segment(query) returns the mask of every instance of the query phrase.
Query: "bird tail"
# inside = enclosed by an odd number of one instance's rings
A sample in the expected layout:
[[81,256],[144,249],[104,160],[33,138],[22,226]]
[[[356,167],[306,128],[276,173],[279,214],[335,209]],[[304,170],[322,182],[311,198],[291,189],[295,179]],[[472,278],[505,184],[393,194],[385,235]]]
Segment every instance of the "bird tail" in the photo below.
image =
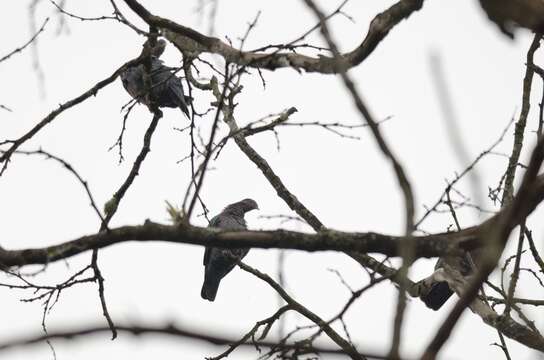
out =
[[217,293],[220,282],[221,279],[217,277],[213,277],[209,276],[206,272],[204,282],[201,291],[201,297],[212,302],[214,301]]
[[432,309],[436,310],[440,309],[443,304],[453,295],[453,291],[449,287],[447,282],[440,282],[433,284],[431,288],[428,293],[424,296],[422,296],[422,299],[427,306]]
[[181,104],[179,107],[180,109],[188,119],[191,119],[187,106],[185,104]]
[[183,97],[180,102],[180,106],[179,107],[182,112],[186,115],[188,119],[191,119],[188,108],[188,105],[192,103],[193,98],[189,96],[183,96]]

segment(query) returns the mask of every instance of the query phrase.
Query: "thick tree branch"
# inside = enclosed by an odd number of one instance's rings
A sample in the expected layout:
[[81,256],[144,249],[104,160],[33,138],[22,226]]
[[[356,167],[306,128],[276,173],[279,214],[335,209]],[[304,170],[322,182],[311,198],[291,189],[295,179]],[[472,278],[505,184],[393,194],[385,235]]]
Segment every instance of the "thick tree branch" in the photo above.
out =
[[[210,344],[219,346],[232,344],[239,341],[235,338],[223,335],[210,333],[209,329],[200,329],[176,325],[172,324],[164,326],[149,325],[144,323],[133,323],[129,324],[117,324],[117,330],[122,333],[135,336],[151,335],[170,336],[175,338],[188,339],[199,341]],[[0,343],[0,352],[2,352],[17,348],[41,343],[50,340],[60,340],[73,341],[82,338],[110,331],[108,327],[97,324],[95,325],[81,326],[77,328],[47,332],[49,334],[39,334],[32,336],[24,335]],[[288,343],[282,344],[270,341],[247,341],[238,345],[249,347],[282,348],[286,350],[300,348],[304,344],[292,343]],[[315,353],[322,354],[346,355],[342,349],[334,349],[312,345],[310,349],[305,346],[304,350],[311,350]],[[373,359],[385,359],[385,357],[378,355],[367,355],[361,354],[361,356],[367,356]]]
[[459,233],[447,233],[418,237],[393,236],[375,233],[350,233],[331,230],[322,231],[316,234],[310,234],[284,230],[268,231],[246,231],[236,232],[197,227],[186,224],[176,226],[164,225],[148,221],[143,225],[114,228],[94,234],[80,237],[64,243],[47,247],[19,250],[7,250],[0,248],[0,264],[6,267],[36,264],[45,264],[67,258],[91,250],[104,248],[115,244],[132,241],[160,241],[230,248],[245,247],[294,249],[310,251],[321,251],[330,250],[352,252],[350,251],[380,253],[390,256],[398,256],[401,243],[406,242],[413,244],[418,257],[433,257],[448,254],[461,254],[461,249],[478,247],[480,243],[477,234],[477,228]]
[[[221,56],[229,63],[271,70],[288,67],[309,72],[317,72],[325,74],[336,73],[338,69],[338,63],[334,57],[324,56],[313,57],[291,52],[283,52],[277,51],[273,53],[259,52],[244,52],[224,42],[217,38],[204,35],[192,29],[176,23],[170,20],[152,14],[136,0],[125,0],[126,4],[148,24],[163,30],[165,36],[177,46],[183,53],[191,53],[191,56],[196,56],[201,53],[206,52],[217,54]],[[393,27],[422,7],[424,0],[401,0],[375,17],[370,24],[368,32],[360,45],[350,52],[343,54],[346,60],[344,70],[358,65],[366,59],[386,36]]]
[[[82,237],[57,245],[41,248],[18,250],[6,250],[0,247],[0,263],[5,267],[35,264],[44,264],[73,256],[89,250],[102,248],[126,241],[163,241],[230,248],[241,247],[296,249],[310,251],[332,250],[350,252],[379,253],[389,256],[399,256],[401,243],[407,243],[414,248],[415,258],[460,254],[465,251],[486,245],[482,237],[499,224],[509,232],[529,215],[544,198],[544,175],[539,175],[532,184],[525,184],[521,193],[523,197],[521,205],[519,200],[506,207],[494,216],[478,226],[467,228],[461,231],[422,236],[394,236],[375,233],[352,233],[329,230],[325,230],[315,234],[309,234],[283,230],[271,231],[250,231],[234,232],[195,227],[190,225],[170,226],[153,223],[149,221],[140,226],[125,226]],[[515,211],[511,210],[515,205]]]
[[[517,202],[506,207],[494,216],[481,224],[458,232],[454,232],[415,237],[396,236],[374,233],[350,233],[331,230],[325,230],[315,234],[308,234],[284,230],[270,231],[248,231],[238,232],[220,231],[188,225],[170,226],[153,223],[149,221],[140,226],[125,226],[82,237],[57,245],[41,248],[18,250],[6,250],[0,247],[0,264],[5,267],[30,265],[31,264],[45,264],[67,258],[93,249],[97,249],[128,241],[163,241],[230,248],[243,247],[298,249],[298,250],[317,251],[331,250],[348,252],[379,253],[389,256],[399,256],[401,243],[408,243],[414,248],[415,258],[460,254],[464,251],[474,249],[485,245],[484,236],[499,223],[510,231],[529,215],[544,198],[544,175],[539,175],[533,183],[524,186],[522,206]],[[516,211],[510,209],[515,205]]]

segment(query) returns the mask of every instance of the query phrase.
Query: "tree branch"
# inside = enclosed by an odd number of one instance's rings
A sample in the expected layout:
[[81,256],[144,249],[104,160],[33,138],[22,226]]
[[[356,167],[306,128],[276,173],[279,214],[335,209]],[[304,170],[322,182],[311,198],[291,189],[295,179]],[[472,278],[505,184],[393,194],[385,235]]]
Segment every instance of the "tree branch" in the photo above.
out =
[[336,344],[342,348],[345,353],[355,360],[362,360],[366,358],[357,352],[354,346],[343,338],[326,322],[317,315],[299,303],[286,293],[284,289],[271,278],[267,275],[239,261],[238,266],[245,271],[250,273],[269,284],[286,302],[290,307],[314,323],[328,335]]
[[0,62],[2,62],[6,60],[15,54],[22,51],[23,50],[29,45],[44,31],[45,27],[49,20],[49,18],[46,18],[41,26],[36,32],[26,43],[19,47],[15,49],[6,55],[0,58]]
[[[122,333],[135,336],[152,335],[170,336],[176,338],[190,339],[214,345],[228,345],[238,342],[236,338],[230,337],[223,335],[210,333],[209,329],[200,329],[176,325],[172,323],[165,326],[160,326],[150,325],[143,323],[133,323],[129,324],[117,324],[117,330]],[[17,337],[0,343],[0,352],[6,351],[20,347],[42,343],[48,340],[53,340],[57,339],[62,340],[72,341],[95,334],[109,332],[108,327],[97,324],[93,325],[81,326],[77,328],[55,331],[51,331],[47,334],[42,334],[30,336],[26,335]],[[302,344],[294,343],[288,343],[282,344],[269,341],[250,341],[239,344],[242,346],[252,347],[256,346],[270,348],[280,347],[286,350],[299,348]],[[344,350],[317,346],[312,346],[311,349],[315,353],[341,355],[345,355]],[[385,357],[378,355],[368,355],[369,358],[376,359],[385,359]]]
[[508,203],[512,199],[514,192],[514,179],[522,148],[523,145],[524,133],[530,108],[530,98],[533,76],[535,72],[534,67],[534,54],[540,45],[541,34],[535,34],[533,40],[527,53],[526,61],[527,61],[525,74],[523,82],[522,107],[519,119],[515,124],[514,141],[512,151],[507,168],[502,201],[503,204]]
[[[182,51],[196,57],[199,53],[207,52],[220,55],[229,63],[270,70],[288,67],[309,72],[317,72],[325,74],[337,73],[338,69],[338,63],[334,57],[324,56],[313,57],[291,52],[283,52],[277,51],[272,53],[248,51],[244,52],[214,37],[210,37],[167,19],[152,14],[136,0],[125,0],[126,4],[147,23],[162,30],[167,38],[172,42]],[[423,6],[423,0],[401,0],[378,15],[372,20],[365,38],[354,50],[343,55],[346,60],[344,70],[358,65],[364,61],[395,26]]]

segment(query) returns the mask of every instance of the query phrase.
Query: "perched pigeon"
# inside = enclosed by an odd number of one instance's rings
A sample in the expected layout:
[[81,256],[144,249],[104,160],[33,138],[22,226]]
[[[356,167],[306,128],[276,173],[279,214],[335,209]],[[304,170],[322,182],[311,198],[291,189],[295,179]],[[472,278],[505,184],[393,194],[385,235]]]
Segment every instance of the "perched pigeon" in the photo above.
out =
[[[189,118],[189,113],[187,103],[190,102],[190,98],[184,95],[181,79],[172,72],[172,68],[165,66],[159,58],[164,50],[166,43],[161,38],[151,51],[151,70],[150,74],[151,84],[151,100],[161,107],[180,108],[183,113]],[[150,105],[145,95],[144,76],[146,71],[144,64],[130,67],[123,71],[120,76],[125,90],[136,100],[142,102],[146,105]],[[146,41],[144,47],[148,46]]]
[[486,13],[491,21],[495,22],[501,31],[510,38],[514,38],[514,33],[515,27],[523,27],[538,33],[544,32],[544,0],[480,0],[480,5]]
[[[428,279],[429,282],[428,289],[425,293],[421,294],[421,298],[428,307],[436,311],[441,308],[444,303],[453,295],[454,291],[450,287],[446,281],[436,281],[432,275]],[[442,271],[447,271],[445,268],[449,267],[458,271],[460,275],[466,278],[474,274],[475,269],[474,258],[478,258],[481,254],[474,250],[471,254],[467,252],[463,257],[456,257],[440,258],[436,264],[435,269],[435,273]]]
[[[204,281],[201,292],[201,298],[214,302],[221,279],[227,275],[234,267],[237,260],[240,260],[247,255],[249,249],[245,248],[230,249],[211,247],[206,247],[203,262],[205,269]],[[231,230],[243,230],[247,228],[244,218],[245,213],[258,208],[257,203],[251,199],[246,199],[229,205],[219,214],[211,219],[209,226],[212,227]]]

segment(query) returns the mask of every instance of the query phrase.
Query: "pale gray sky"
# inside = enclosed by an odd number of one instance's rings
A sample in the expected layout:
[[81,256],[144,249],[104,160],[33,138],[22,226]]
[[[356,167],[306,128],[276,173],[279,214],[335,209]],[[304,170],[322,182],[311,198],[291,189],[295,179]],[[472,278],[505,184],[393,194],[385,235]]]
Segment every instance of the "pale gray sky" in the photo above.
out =
[[[393,116],[381,128],[392,148],[404,164],[415,190],[419,217],[438,197],[449,180],[467,165],[457,162],[437,101],[429,68],[429,54],[440,54],[468,153],[474,157],[496,140],[512,116],[519,114],[526,51],[532,36],[521,30],[513,43],[501,35],[473,1],[426,1],[422,10],[397,26],[368,59],[350,72],[377,119]],[[106,281],[107,300],[114,320],[173,321],[241,336],[257,321],[271,315],[277,306],[276,294],[261,281],[237,269],[224,280],[214,304],[199,298],[203,272],[201,247],[158,243],[126,243],[101,251],[100,262]],[[367,129],[354,131],[362,140],[344,139],[318,128],[280,128],[280,152],[272,134],[262,134],[249,139],[291,190],[327,227],[349,231],[374,231],[400,235],[403,228],[403,203],[394,175]],[[69,33],[56,34],[58,22],[53,6],[43,0],[37,8],[37,24],[52,16],[39,42],[40,63],[45,74],[46,99],[41,99],[29,49],[0,64],[0,103],[13,109],[12,113],[0,111],[0,139],[19,137],[60,103],[75,97],[111,73],[124,62],[138,55],[144,39],[116,21],[82,22],[67,18]],[[1,246],[12,249],[54,244],[97,231],[99,224],[79,183],[59,165],[36,158],[14,157],[6,174],[0,178],[0,212]],[[151,117],[144,106],[137,106],[130,115],[125,141],[125,162],[118,167],[116,151],[106,151],[116,140],[123,119],[119,109],[130,99],[118,80],[87,101],[67,111],[25,145],[25,150],[41,147],[69,161],[88,182],[98,204],[104,204],[127,175]],[[246,77],[236,116],[241,125],[292,106],[298,109],[292,121],[360,123],[361,119],[338,77],[283,70],[264,72],[267,87],[263,89],[256,71]],[[189,163],[176,164],[190,149],[189,135],[172,130],[188,123],[178,110],[166,110],[152,142],[152,150],[111,225],[140,224],[146,219],[167,222],[164,200],[179,204],[190,176]],[[328,268],[338,269],[353,287],[359,288],[369,280],[360,266],[341,254],[289,252],[286,261],[287,290],[297,299],[324,318],[337,312],[350,295]],[[291,214],[258,170],[233,144],[228,144],[207,176],[202,194],[213,216],[229,203],[248,197],[256,199],[262,211],[248,214],[248,225],[254,229],[278,227],[278,223],[257,218],[259,214]],[[260,9],[261,19],[247,42],[246,49],[291,41],[317,22],[300,1],[220,1],[216,22],[216,35],[237,41]],[[130,358],[197,359],[216,354],[225,349],[177,339],[135,338],[122,334],[113,342],[105,334],[74,342],[54,341],[58,359]],[[397,290],[385,282],[366,294],[351,310],[347,322],[360,351],[383,352],[389,348]],[[441,354],[443,359],[502,358],[501,350],[488,344],[499,341],[495,331],[467,310]],[[102,320],[96,285],[82,285],[67,290],[46,320],[50,330]],[[41,306],[18,301],[32,294],[0,288],[0,338],[40,332]],[[454,304],[452,299],[438,312],[429,311],[420,300],[410,300],[404,327],[403,354],[411,358],[419,355]],[[345,9],[355,22],[339,16],[332,21],[331,29],[342,50],[350,50],[359,44],[372,18],[394,1],[351,1]],[[1,55],[24,43],[30,36],[26,1],[3,1],[0,13]],[[182,6],[180,1],[142,1],[153,12],[203,32],[209,27],[195,12],[197,0]],[[51,265],[36,281],[52,284],[66,278],[89,261],[90,253]],[[485,196],[488,186],[496,186],[507,160],[497,156],[484,160],[479,168]],[[110,15],[109,1],[68,1],[68,10],[82,16]],[[277,251],[252,250],[246,259],[248,264],[275,275]],[[1,359],[52,359],[49,348],[44,344],[1,354]],[[433,217],[422,227],[428,231],[444,231],[452,220],[446,215]],[[430,273],[435,261],[419,260],[410,273],[415,281]],[[514,359],[533,359],[536,355],[517,343],[507,340]],[[529,297],[543,296],[531,280],[521,283],[519,293]],[[470,210],[459,213],[462,227],[474,224],[483,219]],[[179,65],[180,54],[169,44],[163,58],[168,65]],[[210,95],[195,92],[196,106],[205,110]],[[237,350],[229,359],[255,359],[253,351]],[[544,225],[531,223],[541,247]],[[541,82],[535,78],[533,110],[541,93]],[[288,325],[307,323],[302,318],[290,314]],[[536,129],[536,110],[529,117],[528,131]],[[510,152],[511,131],[499,151]],[[201,120],[206,133],[214,118],[210,115]],[[124,5],[120,8],[137,24],[144,26]],[[322,7],[333,9],[340,2],[320,1]],[[322,44],[319,34],[312,35],[307,42]],[[204,218],[194,218],[194,224],[206,225]],[[534,143],[534,135],[528,132],[528,146]],[[493,209],[493,204],[485,198],[484,208]],[[287,223],[286,228],[308,230]],[[543,56],[538,54],[535,62],[542,64]],[[460,187],[468,192],[467,181]],[[532,218],[543,217],[540,210]]]

